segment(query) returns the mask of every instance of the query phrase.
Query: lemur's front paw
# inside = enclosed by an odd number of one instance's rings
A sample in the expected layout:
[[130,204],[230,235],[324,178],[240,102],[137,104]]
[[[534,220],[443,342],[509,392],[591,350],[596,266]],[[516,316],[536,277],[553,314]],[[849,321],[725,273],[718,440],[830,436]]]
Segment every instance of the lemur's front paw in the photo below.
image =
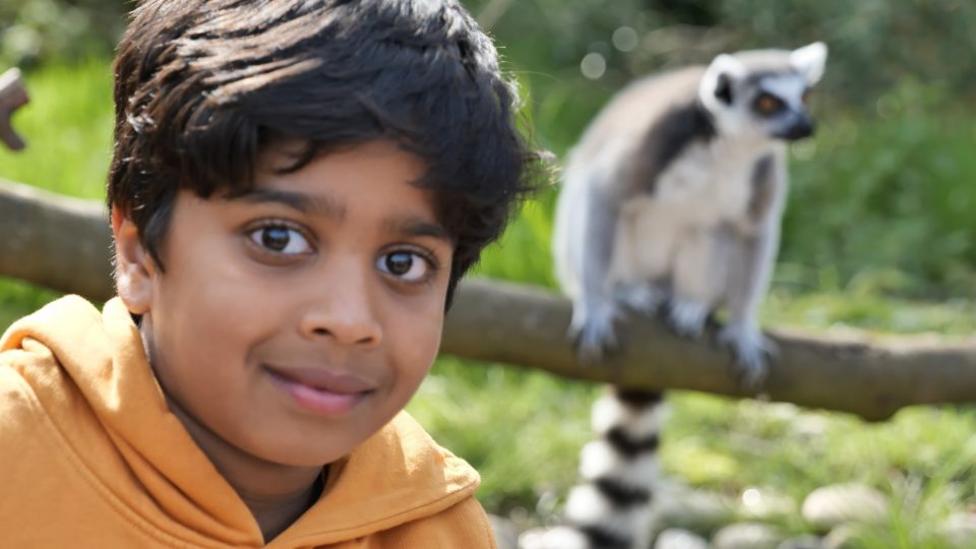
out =
[[617,292],[618,300],[631,310],[644,315],[653,316],[659,309],[666,300],[665,294],[655,287],[648,284],[635,284],[625,286]]
[[618,345],[614,324],[619,312],[613,305],[604,305],[591,308],[585,312],[579,313],[580,309],[575,307],[573,318],[568,335],[575,343],[579,359],[584,364],[591,365],[602,361],[605,356],[616,349]]
[[736,324],[731,324],[724,327],[719,333],[718,338],[719,342],[729,347],[734,355],[735,360],[736,376],[743,387],[753,390],[759,389],[764,382],[768,373],[768,361],[775,356],[776,350],[775,344],[767,338],[757,329]]
[[710,313],[709,307],[702,303],[694,300],[675,298],[669,304],[667,319],[669,324],[676,333],[682,336],[692,338],[698,338],[702,335],[707,320]]

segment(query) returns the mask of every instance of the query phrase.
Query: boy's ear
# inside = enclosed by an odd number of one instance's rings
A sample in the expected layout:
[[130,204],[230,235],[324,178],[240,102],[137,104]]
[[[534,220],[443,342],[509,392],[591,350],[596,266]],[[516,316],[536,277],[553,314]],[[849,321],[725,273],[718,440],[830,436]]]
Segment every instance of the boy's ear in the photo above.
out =
[[116,290],[131,313],[141,315],[149,311],[152,296],[153,280],[156,274],[156,268],[151,256],[141,243],[138,229],[135,223],[117,207],[112,206],[111,218],[115,249],[115,272]]

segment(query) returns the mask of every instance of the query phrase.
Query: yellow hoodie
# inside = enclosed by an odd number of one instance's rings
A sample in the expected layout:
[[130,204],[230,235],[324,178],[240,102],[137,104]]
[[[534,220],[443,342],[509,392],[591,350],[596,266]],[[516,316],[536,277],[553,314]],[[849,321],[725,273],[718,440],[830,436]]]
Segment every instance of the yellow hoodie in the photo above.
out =
[[[0,339],[0,547],[254,547],[263,545],[261,530],[245,505],[170,412],[145,357],[138,330],[120,299],[109,300],[102,313],[80,297],[65,297],[14,324]],[[330,466],[327,486],[317,503],[267,546],[277,548],[444,548],[473,549],[495,547],[485,515],[473,495],[479,481],[477,473],[461,460],[440,447],[404,412],[341,461]]]

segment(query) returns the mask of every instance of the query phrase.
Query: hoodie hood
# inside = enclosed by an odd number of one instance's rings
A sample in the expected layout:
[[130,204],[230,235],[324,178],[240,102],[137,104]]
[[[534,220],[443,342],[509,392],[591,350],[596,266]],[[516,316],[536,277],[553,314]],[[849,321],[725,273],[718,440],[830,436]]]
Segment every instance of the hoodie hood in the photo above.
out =
[[[9,363],[32,390],[43,410],[65,436],[66,452],[76,453],[84,474],[92,474],[107,491],[105,497],[116,500],[148,522],[186,542],[202,544],[263,545],[260,529],[244,503],[194,442],[175,415],[171,414],[146,358],[139,331],[120,298],[107,302],[102,313],[82,298],[70,295],[13,324],[0,340],[0,368]],[[304,547],[337,543],[365,536],[433,515],[471,497],[479,482],[477,474],[468,464],[437,445],[407,413],[403,412],[342,460],[330,465],[328,482],[320,499],[270,545],[277,547]]]

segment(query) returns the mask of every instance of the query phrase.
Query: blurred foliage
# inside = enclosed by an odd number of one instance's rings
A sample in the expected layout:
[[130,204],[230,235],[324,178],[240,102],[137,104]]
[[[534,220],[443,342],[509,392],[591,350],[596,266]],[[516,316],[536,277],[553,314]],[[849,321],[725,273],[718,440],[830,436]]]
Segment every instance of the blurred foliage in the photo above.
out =
[[976,295],[976,160],[971,152],[976,136],[975,116],[962,105],[954,105],[913,80],[907,80],[879,100],[877,111],[862,116],[831,116],[815,140],[794,147],[791,171],[793,183],[783,228],[784,239],[780,262],[799,268],[793,272],[807,288],[859,291],[869,287],[893,295],[946,299],[953,295]]
[[0,0],[0,66],[16,65],[28,68],[44,61],[58,60],[63,61],[80,60],[94,56],[105,57],[110,55],[124,27],[125,15],[129,3],[117,0]]
[[[607,93],[620,88],[626,81],[653,70],[693,63],[707,63],[717,52],[772,47],[793,48],[819,39],[827,43],[831,49],[827,79],[820,87],[833,103],[873,107],[875,100],[907,77],[972,99],[976,90],[976,71],[972,70],[976,43],[976,3],[964,0],[782,0],[775,2],[760,0],[474,0],[466,2],[490,29],[514,68],[532,76],[533,88],[557,88],[565,84],[585,84],[579,65],[586,54],[595,53],[604,58],[606,70],[595,84]],[[583,105],[580,122],[586,122],[590,109]]]
[[[976,81],[972,58],[976,48],[976,3],[964,0],[792,0],[490,0],[462,0],[465,5],[489,28],[513,66],[550,82],[567,83],[580,78],[579,63],[588,52],[602,55],[607,69],[599,81],[605,91],[618,89],[622,83],[650,70],[708,60],[718,52],[759,47],[794,47],[819,39],[831,47],[830,77],[823,87],[832,97],[863,106],[907,77],[952,90],[973,98]],[[111,52],[124,25],[124,15],[134,3],[126,0],[0,0],[0,63],[24,65],[57,58],[62,60]]]

